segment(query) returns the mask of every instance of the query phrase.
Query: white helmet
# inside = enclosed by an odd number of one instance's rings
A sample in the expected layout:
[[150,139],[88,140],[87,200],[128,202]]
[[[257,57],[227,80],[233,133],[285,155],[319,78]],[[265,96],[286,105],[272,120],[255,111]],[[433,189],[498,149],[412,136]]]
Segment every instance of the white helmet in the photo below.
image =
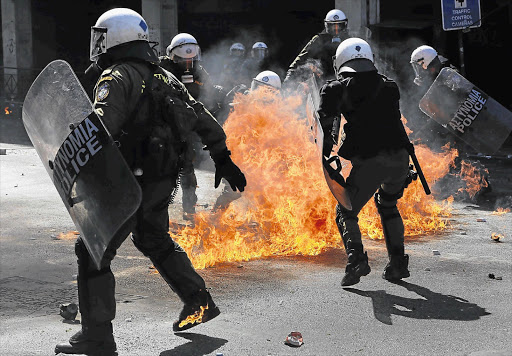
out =
[[428,66],[432,61],[438,54],[436,50],[432,47],[427,45],[422,45],[417,48],[412,52],[411,57],[410,63],[412,64],[414,63],[419,65],[424,68],[422,69],[427,69]]
[[430,64],[435,60],[438,55],[437,51],[432,47],[427,45],[423,45],[418,47],[412,52],[410,62],[413,68],[415,75],[414,83],[418,85],[422,85],[423,80],[429,75],[426,72]]
[[200,60],[201,54],[201,50],[196,39],[191,34],[185,33],[178,33],[172,40],[166,51],[167,56],[172,60],[177,63],[187,61],[193,61]]
[[[91,27],[90,58],[94,63],[101,54],[106,53],[110,48],[133,41],[141,41],[146,42],[149,48],[149,38],[148,25],[141,15],[133,10],[126,8],[117,8],[106,11],[99,17],[95,25]],[[156,55],[153,54],[155,58],[150,58],[157,60]]]
[[328,12],[324,20],[325,31],[334,37],[339,38],[340,33],[346,30],[348,25],[348,19],[343,11],[337,9],[333,9]]
[[262,59],[266,57],[268,53],[268,49],[267,45],[263,42],[255,42],[252,47],[251,53],[252,51],[252,56],[258,58]]
[[340,78],[342,73],[347,72],[366,72],[375,70],[373,53],[369,44],[361,38],[349,38],[340,43],[336,51],[336,54],[334,60],[334,67],[337,77]]
[[251,90],[255,90],[257,88],[261,86],[271,87],[277,89],[281,89],[281,80],[278,74],[274,72],[269,70],[266,70],[261,72],[254,78],[253,79],[251,85]]
[[230,48],[230,54],[231,56],[242,57],[245,53],[245,46],[241,43],[234,43]]

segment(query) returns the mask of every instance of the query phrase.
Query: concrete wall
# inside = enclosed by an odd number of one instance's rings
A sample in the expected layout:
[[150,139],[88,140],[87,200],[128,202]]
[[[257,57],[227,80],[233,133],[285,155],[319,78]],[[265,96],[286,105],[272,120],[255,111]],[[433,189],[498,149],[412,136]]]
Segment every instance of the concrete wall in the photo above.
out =
[[0,96],[10,99],[15,98],[18,94],[18,83],[22,81],[22,77],[29,74],[28,68],[31,68],[33,56],[32,49],[32,27],[31,4],[30,0],[1,0],[2,18],[2,32],[3,64],[4,68],[3,75],[3,85]]
[[362,37],[366,36],[366,25],[378,23],[380,20],[380,0],[335,0],[335,8],[336,8],[344,12],[348,18],[349,30],[352,35]]
[[141,0],[142,10],[142,15],[148,24],[150,36],[150,41],[155,41],[159,43],[157,47],[156,46],[159,55],[165,55],[165,51],[172,38],[178,33],[178,5],[177,0]]

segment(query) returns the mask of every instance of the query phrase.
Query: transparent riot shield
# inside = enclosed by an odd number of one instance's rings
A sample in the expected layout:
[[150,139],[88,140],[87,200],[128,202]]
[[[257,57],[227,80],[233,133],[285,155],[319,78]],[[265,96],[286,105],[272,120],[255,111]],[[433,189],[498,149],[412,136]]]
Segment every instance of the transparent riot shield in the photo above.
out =
[[332,194],[341,205],[348,210],[353,210],[348,192],[345,188],[344,178],[341,173],[342,166],[339,157],[334,155],[327,158],[323,156],[323,144],[324,134],[317,112],[320,101],[319,90],[317,86],[315,78],[312,76],[306,83],[307,87],[306,108],[306,112],[308,123],[312,131],[315,143],[322,161],[323,172],[328,186]]
[[34,81],[26,96],[23,107],[22,117],[27,133],[69,213],[98,269],[106,249],[112,241],[118,243],[130,233],[135,214],[141,202],[142,195],[140,187],[109,133],[94,111],[88,96],[68,63],[62,60],[56,60],[47,65]]
[[492,154],[499,150],[512,131],[512,113],[453,69],[449,68],[443,68],[425,95],[420,101],[419,106],[424,113],[440,124],[453,134],[481,153]]

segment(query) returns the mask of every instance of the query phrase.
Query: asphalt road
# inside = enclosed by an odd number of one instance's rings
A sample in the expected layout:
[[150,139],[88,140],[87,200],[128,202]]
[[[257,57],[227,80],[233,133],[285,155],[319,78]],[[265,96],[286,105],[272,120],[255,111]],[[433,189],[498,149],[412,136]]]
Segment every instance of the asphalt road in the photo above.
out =
[[[455,202],[451,229],[444,234],[407,241],[406,251],[410,256],[411,277],[396,285],[380,278],[387,258],[383,241],[364,240],[373,271],[352,288],[341,288],[340,283],[346,261],[344,251],[333,249],[315,257],[271,258],[217,266],[199,271],[212,289],[212,294],[222,312],[216,319],[182,333],[172,333],[172,324],[181,309],[181,302],[158,275],[152,272],[149,260],[136,250],[129,239],[122,245],[112,265],[117,281],[117,316],[114,322],[114,332],[120,355],[133,356],[195,356],[222,353],[226,356],[267,355],[512,355],[512,213],[501,215],[492,214],[494,207],[480,206],[470,202]],[[0,354],[8,356],[52,355],[56,343],[65,341],[80,328],[79,323],[66,321],[59,315],[59,304],[77,301],[75,276],[77,272],[73,240],[56,240],[58,233],[76,230],[33,148],[16,123],[0,120],[0,162]],[[203,170],[198,173],[200,202],[212,203],[221,190],[211,191],[204,183],[211,179],[211,170]],[[301,331],[305,342],[301,347],[293,348],[283,343],[290,331]],[[181,215],[179,193],[171,207],[172,216],[179,220]],[[500,243],[493,242],[490,237],[492,231],[505,235]]]

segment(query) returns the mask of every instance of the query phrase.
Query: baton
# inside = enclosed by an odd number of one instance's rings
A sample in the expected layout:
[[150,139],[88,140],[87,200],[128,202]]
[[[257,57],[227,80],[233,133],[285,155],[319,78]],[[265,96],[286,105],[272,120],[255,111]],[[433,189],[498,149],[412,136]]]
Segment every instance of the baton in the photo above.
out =
[[407,150],[411,158],[416,169],[421,182],[423,187],[426,194],[426,195],[430,195],[431,193],[430,189],[423,173],[419,163],[415,154],[414,147],[411,143]]

